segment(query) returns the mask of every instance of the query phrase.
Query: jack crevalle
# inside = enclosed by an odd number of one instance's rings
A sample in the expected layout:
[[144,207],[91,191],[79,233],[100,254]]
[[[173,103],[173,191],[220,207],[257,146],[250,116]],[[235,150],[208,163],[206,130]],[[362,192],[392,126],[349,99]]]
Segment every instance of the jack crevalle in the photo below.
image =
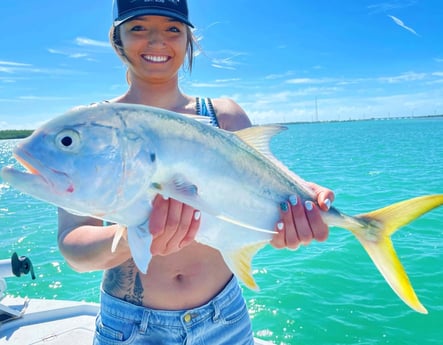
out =
[[[23,172],[8,166],[2,169],[2,178],[17,189],[75,214],[89,216],[120,224],[122,230],[116,235],[115,246],[122,232],[126,228],[131,253],[137,266],[142,272],[146,272],[151,257],[149,251],[151,236],[147,228],[152,199],[159,193],[188,204],[202,212],[202,223],[196,239],[219,250],[234,273],[250,288],[257,288],[251,273],[251,261],[256,252],[272,239],[274,227],[280,216],[277,205],[296,194],[304,201],[317,199],[304,181],[281,164],[271,153],[269,147],[270,138],[285,128],[277,125],[252,127],[233,133],[214,128],[193,118],[160,109],[140,105],[120,104],[97,104],[76,108],[48,122],[19,144],[14,151],[15,158],[29,171]],[[405,303],[418,312],[428,313],[417,297],[406,273],[395,252],[390,237],[397,229],[443,203],[443,194],[419,197],[394,204],[366,214],[350,217],[333,207],[327,212],[321,212],[326,224],[349,230],[356,236],[390,286]]]

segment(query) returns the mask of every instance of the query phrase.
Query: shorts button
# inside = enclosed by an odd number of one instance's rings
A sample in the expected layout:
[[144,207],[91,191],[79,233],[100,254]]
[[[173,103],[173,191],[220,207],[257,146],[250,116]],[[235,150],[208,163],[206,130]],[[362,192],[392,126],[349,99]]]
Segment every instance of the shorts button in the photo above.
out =
[[191,314],[186,314],[184,317],[184,321],[187,323],[189,323],[192,319],[192,318]]

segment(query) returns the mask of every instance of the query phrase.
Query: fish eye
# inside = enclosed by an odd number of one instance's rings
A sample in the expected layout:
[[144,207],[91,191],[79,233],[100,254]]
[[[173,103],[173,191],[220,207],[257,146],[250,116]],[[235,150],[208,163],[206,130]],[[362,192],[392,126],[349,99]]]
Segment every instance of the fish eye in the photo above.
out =
[[55,141],[55,145],[56,143],[57,147],[64,151],[68,151],[71,152],[75,151],[79,148],[80,144],[80,137],[79,133],[73,130],[67,129],[68,130],[63,130],[59,133],[57,135]]
[[62,145],[66,147],[68,147],[72,145],[73,141],[71,137],[70,136],[66,136],[61,139],[61,141]]

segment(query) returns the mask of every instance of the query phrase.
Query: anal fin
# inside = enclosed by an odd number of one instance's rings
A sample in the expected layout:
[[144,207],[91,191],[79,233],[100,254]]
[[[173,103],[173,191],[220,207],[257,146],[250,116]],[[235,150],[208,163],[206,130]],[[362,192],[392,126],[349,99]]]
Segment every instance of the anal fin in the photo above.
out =
[[260,290],[254,279],[252,273],[252,267],[251,269],[252,260],[255,254],[269,242],[264,241],[244,246],[233,252],[229,254],[230,266],[234,273],[249,289],[254,290]]

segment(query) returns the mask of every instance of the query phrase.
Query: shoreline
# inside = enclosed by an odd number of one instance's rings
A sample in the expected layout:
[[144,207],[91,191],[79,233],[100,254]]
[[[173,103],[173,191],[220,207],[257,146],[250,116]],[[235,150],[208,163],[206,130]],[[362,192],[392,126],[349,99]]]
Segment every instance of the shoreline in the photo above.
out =
[[[432,118],[436,118],[443,117],[443,114],[439,115],[432,115],[416,116],[394,117],[375,117],[363,119],[334,120],[316,121],[306,121],[290,122],[278,123],[285,125],[303,124],[324,123],[348,122],[365,121],[379,121],[394,120],[415,119]],[[0,140],[18,139],[22,139],[27,137],[32,134],[34,130],[30,129],[14,130],[16,129],[10,129],[8,130],[0,130]]]
[[32,134],[34,130],[0,130],[0,140],[17,139],[22,139],[27,137]]

